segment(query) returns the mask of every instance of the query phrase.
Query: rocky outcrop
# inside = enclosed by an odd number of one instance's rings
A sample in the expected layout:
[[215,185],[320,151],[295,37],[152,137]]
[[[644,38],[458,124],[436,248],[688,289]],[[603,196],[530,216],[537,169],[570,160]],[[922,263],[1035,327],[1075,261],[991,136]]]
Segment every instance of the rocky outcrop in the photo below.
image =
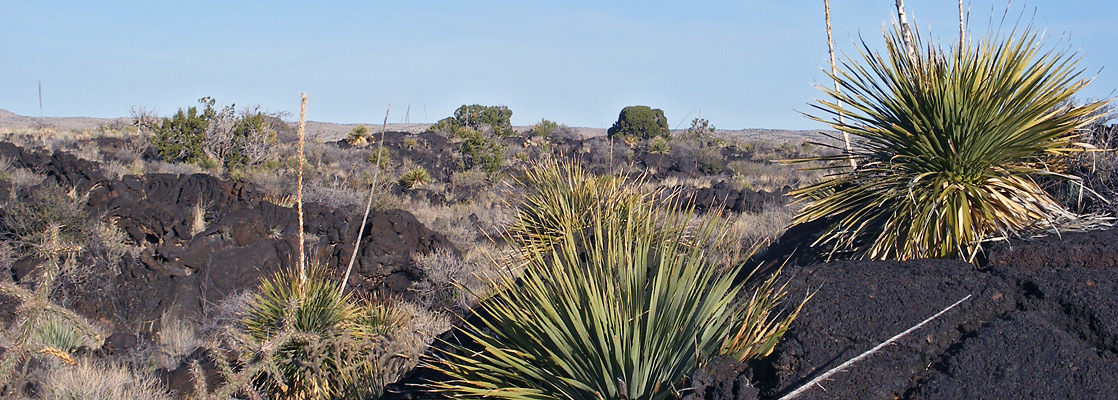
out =
[[[252,289],[263,277],[296,264],[298,227],[296,210],[270,203],[250,184],[220,179],[209,175],[150,174],[142,176],[126,176],[119,180],[107,180],[93,164],[61,152],[28,151],[7,143],[0,143],[0,154],[14,159],[13,165],[35,171],[60,184],[90,191],[87,207],[92,218],[112,221],[139,250],[125,255],[106,285],[73,288],[71,308],[79,313],[127,331],[149,330],[167,309],[197,317],[204,315],[207,307],[236,292]],[[413,262],[414,255],[443,248],[458,252],[441,234],[429,230],[405,210],[372,211],[360,242],[350,286],[361,292],[385,292],[400,299],[411,296],[410,286],[427,277]],[[352,255],[362,210],[330,208],[314,203],[305,205],[305,226],[311,262],[321,263],[340,276]],[[204,217],[197,221],[194,214],[200,211]]]
[[[751,364],[749,370],[718,385],[728,385],[746,375],[761,391],[761,398],[777,398],[916,324],[968,294],[970,299],[891,345],[840,372],[797,399],[861,398],[866,399],[993,399],[1016,398],[1047,399],[1107,398],[1118,391],[1118,304],[1118,256],[1112,244],[1118,242],[1118,230],[1066,234],[1027,241],[1017,240],[992,246],[988,264],[981,268],[955,260],[919,260],[907,262],[864,262],[840,261],[785,268],[791,302],[810,292],[816,294],[770,357]],[[732,399],[725,395],[707,395],[706,399]]]
[[754,190],[746,188],[739,189],[729,182],[722,180],[709,187],[703,188],[673,187],[669,191],[678,191],[681,195],[682,204],[693,205],[698,212],[705,212],[713,208],[721,208],[738,213],[760,213],[767,207],[779,207],[785,205],[788,199],[785,194],[791,189],[787,187],[778,192],[771,192],[764,190]]

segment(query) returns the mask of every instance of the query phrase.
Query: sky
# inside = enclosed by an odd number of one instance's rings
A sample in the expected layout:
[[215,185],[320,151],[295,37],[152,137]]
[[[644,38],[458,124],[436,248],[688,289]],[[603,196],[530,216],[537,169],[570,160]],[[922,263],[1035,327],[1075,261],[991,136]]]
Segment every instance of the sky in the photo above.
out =
[[[389,122],[429,123],[450,115],[462,104],[505,105],[513,111],[513,125],[530,125],[544,118],[571,126],[608,129],[624,106],[641,104],[663,109],[673,129],[701,116],[720,129],[817,129],[825,127],[801,115],[821,93],[814,85],[832,84],[821,68],[829,68],[822,0],[677,1],[341,1],[315,2],[228,0],[218,1],[0,1],[0,109],[38,117],[40,81],[44,116],[124,117],[135,107],[144,107],[166,116],[209,95],[221,105],[258,106],[265,111],[298,114],[300,92],[309,95],[308,120],[343,123],[379,123],[391,103]],[[1085,76],[1095,79],[1078,97],[1103,98],[1118,96],[1118,3],[1113,0],[1035,0],[1009,3],[1010,25],[1019,18],[1045,32],[1047,45],[1077,51]],[[856,56],[862,39],[873,49],[882,49],[881,29],[895,17],[894,0],[831,0],[832,24],[838,54]],[[906,5],[910,20],[928,37],[950,43],[959,35],[957,1],[909,0]],[[992,16],[999,21],[1007,8],[1007,1],[969,0],[971,34],[985,34]]]

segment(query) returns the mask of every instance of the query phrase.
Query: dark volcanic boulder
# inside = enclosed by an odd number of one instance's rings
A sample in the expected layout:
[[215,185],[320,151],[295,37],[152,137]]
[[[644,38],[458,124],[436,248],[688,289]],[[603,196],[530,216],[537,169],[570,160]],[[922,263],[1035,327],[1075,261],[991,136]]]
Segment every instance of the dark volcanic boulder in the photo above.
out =
[[[116,316],[126,321],[153,320],[171,306],[194,316],[204,313],[207,304],[214,304],[230,294],[253,288],[261,278],[296,264],[298,251],[296,210],[246,198],[244,189],[212,177],[197,175],[179,180],[180,186],[165,184],[151,185],[165,192],[162,196],[148,195],[146,201],[129,202],[143,195],[117,193],[102,197],[114,199],[103,212],[118,220],[121,228],[136,240],[148,243],[135,262],[127,263],[118,279],[121,295],[113,296],[117,310],[127,310],[127,315]],[[455,249],[443,236],[427,229],[405,210],[372,211],[364,231],[350,283],[363,291],[387,291],[396,296],[410,295],[409,289],[414,282],[425,278],[425,274],[415,266],[413,259],[417,253],[428,253],[438,248]],[[357,210],[336,210],[317,204],[308,204],[304,209],[308,248],[316,252],[309,255],[309,261],[322,264],[341,276],[352,254],[361,216]],[[208,211],[205,230],[192,234],[186,213],[181,204],[199,192],[204,199],[226,206]],[[183,190],[181,186],[194,187],[192,182],[200,179],[211,183],[196,191]],[[93,312],[106,304],[77,304],[77,308],[88,307]]]
[[1015,240],[991,247],[988,266],[982,269],[958,261],[922,260],[907,262],[863,262],[843,261],[788,268],[793,296],[815,288],[819,290],[771,357],[753,364],[754,384],[762,389],[763,398],[780,396],[912,326],[968,293],[974,297],[877,353],[872,354],[807,391],[801,398],[942,399],[973,398],[991,399],[1014,398],[1065,399],[1111,397],[1118,389],[1118,286],[1118,258],[1113,244],[1118,242],[1118,231],[1099,231],[1028,240]]
[[[94,218],[111,221],[136,245],[117,266],[108,266],[107,280],[95,285],[74,285],[67,290],[71,310],[127,331],[152,328],[164,312],[172,309],[195,318],[204,315],[207,307],[236,292],[252,289],[265,276],[296,264],[298,249],[297,211],[261,200],[265,197],[250,184],[204,175],[149,174],[108,181],[94,164],[62,152],[31,151],[0,142],[0,154],[13,160],[13,165],[43,174],[60,185],[89,191],[88,212]],[[411,285],[427,276],[413,262],[414,256],[442,248],[458,253],[442,235],[428,229],[405,210],[372,211],[364,228],[350,285],[361,291],[386,291],[397,297],[412,296]],[[310,262],[321,263],[340,277],[353,253],[363,209],[332,209],[319,204],[305,204],[305,224]],[[37,263],[30,259],[18,260],[8,274],[22,280]],[[202,218],[194,219],[200,209]]]
[[709,187],[704,188],[676,187],[670,189],[679,191],[684,204],[693,205],[697,211],[704,212],[713,208],[720,208],[739,213],[761,213],[767,205],[783,205],[787,200],[785,195],[791,188],[786,188],[781,191],[769,192],[764,190],[736,189],[732,183],[722,180]]
[[1105,231],[1064,233],[1061,237],[1048,237],[1026,242],[1017,241],[997,246],[991,251],[990,269],[1019,288],[1019,308],[1037,313],[1098,351],[1118,356],[1118,233],[1118,229]]
[[1087,346],[1075,335],[1050,322],[1046,316],[1031,312],[1021,312],[993,322],[963,343],[956,351],[912,397],[924,399],[1093,399],[1112,398],[1118,391],[1118,359]]
[[969,300],[903,339],[823,383],[823,389],[807,392],[801,399],[846,398],[879,399],[900,397],[920,380],[929,365],[938,362],[938,357],[962,337],[981,328],[982,322],[991,320],[1014,308],[1012,288],[1001,279],[978,271],[970,264],[952,260],[918,260],[910,262],[838,262],[785,270],[792,278],[789,288],[791,300],[798,299],[810,291],[816,293],[771,358],[771,385],[762,388],[769,396],[794,389],[805,382],[905,330],[967,295],[972,296]]
[[682,399],[687,400],[758,400],[759,390],[752,386],[748,366],[735,360],[719,356],[692,374],[690,393]]
[[7,142],[0,142],[0,155],[11,159],[13,167],[29,169],[46,176],[65,188],[76,188],[80,193],[88,190],[95,184],[105,179],[97,163],[81,159],[70,154],[62,152],[50,152],[24,149]]

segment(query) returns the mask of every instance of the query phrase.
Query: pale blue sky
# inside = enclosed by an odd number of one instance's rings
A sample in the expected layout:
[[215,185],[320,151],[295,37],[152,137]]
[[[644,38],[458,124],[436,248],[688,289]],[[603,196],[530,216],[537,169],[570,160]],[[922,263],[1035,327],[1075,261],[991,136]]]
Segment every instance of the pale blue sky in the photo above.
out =
[[[389,122],[401,122],[410,104],[410,122],[431,122],[451,114],[460,104],[508,105],[514,112],[513,124],[528,125],[544,118],[573,126],[608,127],[625,105],[643,104],[664,109],[672,127],[701,114],[720,129],[763,128],[814,129],[822,126],[799,115],[819,93],[813,83],[830,84],[819,68],[828,64],[822,1],[569,1],[565,2],[431,1],[361,2],[219,1],[0,1],[0,108],[25,115],[39,115],[38,82],[42,80],[44,113],[48,116],[126,117],[131,106],[145,105],[165,116],[208,95],[224,104],[261,105],[265,110],[297,112],[300,91],[310,95],[308,119],[344,123],[380,121],[389,102],[394,107]],[[1118,6],[1114,0],[1014,2],[1010,9],[1048,31],[1049,43],[1080,49],[1087,75],[1096,77],[1082,97],[1113,97],[1118,86]],[[894,16],[894,0],[831,0],[833,23],[837,49],[853,53],[860,34],[876,49],[881,42],[880,28]],[[949,41],[957,37],[957,2],[945,0],[908,0],[909,14],[926,34]],[[1000,16],[1007,6],[1005,1],[971,0],[972,30],[982,34],[992,11]]]

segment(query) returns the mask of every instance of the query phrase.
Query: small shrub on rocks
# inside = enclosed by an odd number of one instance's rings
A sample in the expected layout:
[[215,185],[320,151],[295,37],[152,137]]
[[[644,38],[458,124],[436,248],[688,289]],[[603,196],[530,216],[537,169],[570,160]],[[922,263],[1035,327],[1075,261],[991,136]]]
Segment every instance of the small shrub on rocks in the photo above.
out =
[[409,170],[400,177],[399,182],[404,188],[413,189],[424,185],[431,182],[431,177],[427,169],[421,166],[417,166]]

